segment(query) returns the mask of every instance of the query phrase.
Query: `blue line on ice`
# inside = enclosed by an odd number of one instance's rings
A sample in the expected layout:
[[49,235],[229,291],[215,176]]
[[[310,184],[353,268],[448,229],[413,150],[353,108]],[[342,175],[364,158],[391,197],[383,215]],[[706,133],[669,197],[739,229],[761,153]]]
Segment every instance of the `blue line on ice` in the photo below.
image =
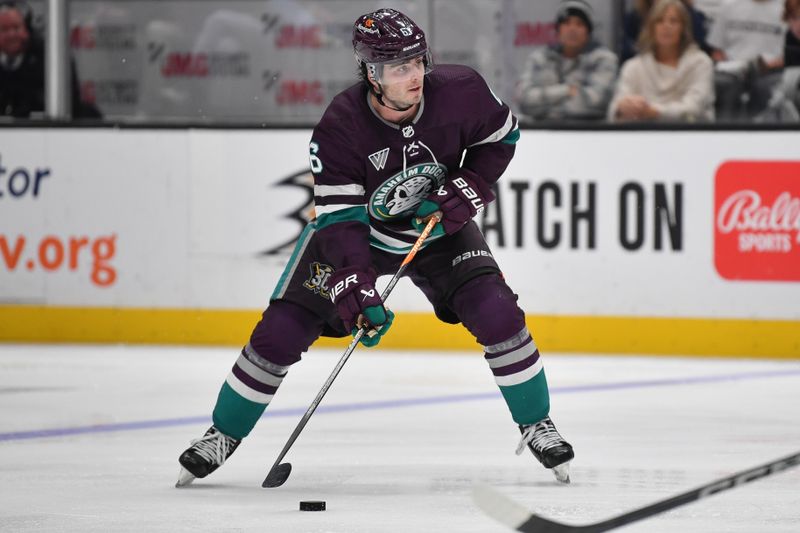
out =
[[[782,370],[720,375],[703,376],[609,383],[602,383],[550,388],[550,394],[568,394],[670,386],[714,383],[800,375],[800,369]],[[197,424],[211,424],[211,416],[179,417],[178,418],[58,428],[0,433],[0,441],[24,440],[98,433],[106,433]],[[443,404],[494,399],[500,395],[499,391],[492,392],[439,396],[327,405],[320,406],[316,412],[320,414],[326,414],[356,411],[403,408],[424,405]],[[306,412],[307,407],[266,410],[264,417],[300,417]]]

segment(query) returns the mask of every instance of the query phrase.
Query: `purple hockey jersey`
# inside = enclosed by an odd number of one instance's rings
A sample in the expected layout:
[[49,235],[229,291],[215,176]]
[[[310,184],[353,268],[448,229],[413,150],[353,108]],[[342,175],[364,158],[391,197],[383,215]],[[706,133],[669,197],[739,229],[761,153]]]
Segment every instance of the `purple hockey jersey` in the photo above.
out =
[[420,233],[409,222],[421,201],[451,174],[461,168],[471,171],[488,184],[494,183],[504,171],[513,156],[519,133],[517,120],[508,107],[493,94],[481,76],[471,68],[455,65],[439,65],[425,77],[421,104],[415,117],[400,125],[384,121],[372,107],[366,86],[361,82],[335,96],[313,133],[310,148],[311,167],[314,178],[317,238],[322,239],[324,252],[335,268],[350,266],[366,270],[370,262],[369,245],[391,253],[406,254]]

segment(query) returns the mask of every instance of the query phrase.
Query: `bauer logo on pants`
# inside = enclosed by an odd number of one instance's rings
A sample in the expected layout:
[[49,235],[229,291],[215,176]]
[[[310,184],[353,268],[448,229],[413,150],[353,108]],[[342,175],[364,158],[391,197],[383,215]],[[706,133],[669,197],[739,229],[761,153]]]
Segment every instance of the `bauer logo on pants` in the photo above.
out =
[[731,280],[800,281],[800,161],[730,161],[720,165],[715,178],[714,243],[714,255],[716,270],[724,278]]

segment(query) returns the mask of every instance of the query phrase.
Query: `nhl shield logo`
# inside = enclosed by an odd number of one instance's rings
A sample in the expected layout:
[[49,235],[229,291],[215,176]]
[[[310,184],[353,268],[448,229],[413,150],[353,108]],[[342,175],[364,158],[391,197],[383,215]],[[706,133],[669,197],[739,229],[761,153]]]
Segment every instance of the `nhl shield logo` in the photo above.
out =
[[413,136],[414,136],[415,132],[412,126],[408,125],[402,128],[402,133],[405,138],[409,138]]

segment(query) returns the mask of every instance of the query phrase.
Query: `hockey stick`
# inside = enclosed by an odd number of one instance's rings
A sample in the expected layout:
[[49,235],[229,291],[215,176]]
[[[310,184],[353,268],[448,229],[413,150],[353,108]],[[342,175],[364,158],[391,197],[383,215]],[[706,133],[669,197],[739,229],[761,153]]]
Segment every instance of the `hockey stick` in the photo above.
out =
[[[280,463],[301,432],[338,375],[366,331],[366,327],[361,327],[357,332],[330,375],[298,424],[262,483],[262,488],[272,488],[280,486],[288,479],[292,468],[290,463]],[[385,302],[405,270],[435,226],[442,216],[438,212],[433,215],[391,279],[381,295],[381,299]]]
[[525,533],[598,533],[607,531],[675,508],[715,494],[796,466],[800,465],[800,452],[799,452],[751,469],[740,472],[675,496],[597,523],[580,526],[563,524],[535,515],[515,501],[486,486],[478,486],[473,493],[473,498],[478,506],[490,516],[516,530]]

